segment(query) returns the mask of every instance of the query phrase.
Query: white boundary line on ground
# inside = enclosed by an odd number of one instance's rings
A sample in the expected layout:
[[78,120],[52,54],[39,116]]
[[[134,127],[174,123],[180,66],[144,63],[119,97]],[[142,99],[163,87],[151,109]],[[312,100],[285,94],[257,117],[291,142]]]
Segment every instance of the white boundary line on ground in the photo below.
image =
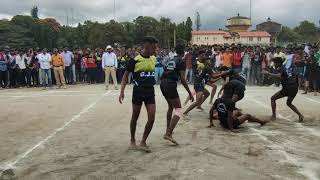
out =
[[48,136],[44,139],[37,143],[37,144],[30,148],[25,152],[18,156],[16,160],[13,161],[8,163],[4,166],[4,170],[9,169],[15,168],[16,164],[20,162],[21,160],[25,158],[36,149],[47,142],[52,138],[57,135],[57,133],[61,132],[73,122],[79,119],[83,114],[87,112],[91,109],[100,101],[106,96],[112,92],[110,90],[105,93],[98,99],[93,102],[86,107],[82,109],[79,113],[75,115],[61,127],[56,129]]
[[[279,113],[278,112],[278,117],[287,121],[293,122],[295,127],[300,129],[304,129],[310,134],[314,136],[320,137],[320,132],[311,128],[306,127],[304,126],[300,123],[296,123],[285,117]],[[270,107],[259,101],[255,99],[251,99],[251,97],[249,100],[254,102],[259,105],[267,109],[271,108]]]
[[305,97],[303,98],[312,102],[320,104],[320,101],[315,100],[308,97]]
[[[293,156],[289,154],[286,151],[282,150],[286,147],[283,145],[277,145],[275,146],[282,148],[278,150],[280,152],[285,156],[287,160],[298,167],[302,167],[302,169],[297,172],[303,175],[309,179],[310,180],[319,180],[317,176],[317,172],[313,170],[311,170],[312,167],[305,163],[301,163],[298,159]],[[312,135],[319,137],[319,133],[313,130],[314,129],[307,128],[303,126],[300,124],[295,123],[295,127],[300,128],[306,129]],[[272,144],[274,144],[274,143],[270,141],[256,129],[251,128],[249,128],[255,132],[255,134],[262,138],[268,142]],[[254,102],[259,105],[267,109],[270,107],[261,102],[257,100],[253,99],[250,98],[249,100]],[[291,120],[279,114],[279,117],[282,119],[293,122]]]

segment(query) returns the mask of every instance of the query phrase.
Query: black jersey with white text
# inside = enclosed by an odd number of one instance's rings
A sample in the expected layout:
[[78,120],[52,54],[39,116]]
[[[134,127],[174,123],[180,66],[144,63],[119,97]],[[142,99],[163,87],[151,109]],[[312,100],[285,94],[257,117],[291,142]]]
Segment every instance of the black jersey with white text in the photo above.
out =
[[185,71],[186,67],[184,62],[181,57],[177,56],[175,56],[175,57],[167,62],[164,67],[164,71],[162,76],[161,79],[165,79],[169,82],[175,82],[175,83],[179,81],[180,73],[180,71]]

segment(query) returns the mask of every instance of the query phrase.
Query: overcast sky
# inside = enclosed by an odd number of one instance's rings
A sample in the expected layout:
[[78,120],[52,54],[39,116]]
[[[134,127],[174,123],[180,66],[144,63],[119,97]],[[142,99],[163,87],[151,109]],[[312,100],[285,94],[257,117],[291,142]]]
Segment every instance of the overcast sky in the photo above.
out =
[[[196,12],[199,11],[201,16],[202,29],[211,29],[224,28],[226,19],[239,14],[245,16],[249,16],[250,12],[249,8],[250,0],[116,0],[116,21],[130,21],[140,15],[147,16],[152,16],[158,18],[162,16],[171,18],[173,21],[178,22],[184,21],[189,16],[195,21]],[[40,18],[49,17],[54,17],[62,24],[67,24],[67,17],[69,17],[69,24],[81,22],[88,20],[103,22],[113,19],[113,14],[114,0],[0,0],[0,19],[5,18],[10,18],[14,15],[19,14],[30,14],[30,10],[33,5],[37,5],[39,9],[39,14]],[[252,14],[253,24],[257,24],[263,22],[269,17],[273,20],[285,25],[292,26],[297,25],[300,21],[309,20],[319,25],[320,13],[320,0],[252,0]]]

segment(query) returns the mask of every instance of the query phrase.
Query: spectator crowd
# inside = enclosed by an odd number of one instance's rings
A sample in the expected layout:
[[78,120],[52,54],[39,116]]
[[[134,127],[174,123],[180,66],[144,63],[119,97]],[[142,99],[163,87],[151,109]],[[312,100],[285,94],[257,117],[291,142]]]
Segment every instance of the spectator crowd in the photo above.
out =
[[[30,49],[26,51],[22,50],[9,50],[9,48],[0,50],[0,82],[1,88],[19,88],[42,87],[43,89],[52,88],[55,84],[57,88],[67,88],[67,85],[72,85],[78,83],[86,83],[90,84],[105,83],[106,89],[109,89],[109,84],[111,80],[114,85],[114,89],[118,89],[118,85],[121,81],[128,61],[141,53],[141,48],[114,48],[110,45],[105,48],[92,49],[88,48],[82,49],[78,48],[71,51],[66,47],[62,49],[52,49],[50,52],[46,49]],[[198,58],[208,58],[212,61],[208,65],[214,70],[221,68],[229,68],[239,73],[243,73],[247,79],[248,85],[267,86],[274,84],[277,86],[281,83],[261,73],[265,70],[275,70],[272,59],[276,57],[282,57],[286,64],[295,63],[299,79],[300,87],[304,89],[306,93],[313,91],[316,95],[320,85],[320,50],[317,45],[307,44],[301,45],[290,45],[286,47],[268,47],[235,45],[227,46],[194,46],[186,48],[184,59],[186,67],[185,76],[189,83],[193,83],[194,74]],[[173,49],[162,49],[158,48],[155,55],[157,60],[155,70],[155,80],[159,83],[163,70],[164,66],[168,60],[173,59],[176,54]]]

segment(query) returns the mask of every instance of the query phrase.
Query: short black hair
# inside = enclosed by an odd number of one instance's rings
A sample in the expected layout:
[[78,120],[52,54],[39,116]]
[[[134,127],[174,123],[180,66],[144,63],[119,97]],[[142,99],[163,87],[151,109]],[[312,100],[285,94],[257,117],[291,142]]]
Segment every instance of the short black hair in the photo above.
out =
[[280,57],[275,57],[274,59],[273,57],[273,62],[276,64],[282,64],[284,60]]
[[142,43],[146,43],[157,44],[158,42],[159,41],[155,38],[151,36],[147,36],[143,38]]
[[179,55],[183,55],[184,53],[185,48],[182,44],[178,44],[175,48],[176,53]]

